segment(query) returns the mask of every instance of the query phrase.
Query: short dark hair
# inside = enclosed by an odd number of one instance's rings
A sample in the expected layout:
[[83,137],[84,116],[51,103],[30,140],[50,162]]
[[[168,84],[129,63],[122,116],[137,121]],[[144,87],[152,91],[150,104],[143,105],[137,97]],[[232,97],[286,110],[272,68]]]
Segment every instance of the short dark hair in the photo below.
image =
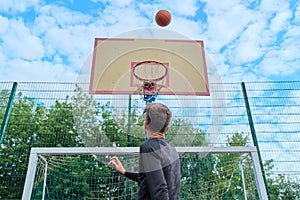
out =
[[165,133],[170,122],[171,121],[172,113],[166,105],[159,103],[148,103],[145,108],[143,113],[145,121],[146,121],[152,131],[157,132]]

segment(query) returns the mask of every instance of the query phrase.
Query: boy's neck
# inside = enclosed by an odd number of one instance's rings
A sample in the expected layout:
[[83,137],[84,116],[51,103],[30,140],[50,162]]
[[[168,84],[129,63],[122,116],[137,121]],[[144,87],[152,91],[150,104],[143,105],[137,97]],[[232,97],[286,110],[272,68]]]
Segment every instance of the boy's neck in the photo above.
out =
[[147,139],[158,138],[163,138],[164,139],[165,138],[165,134],[160,132],[154,132],[156,133],[148,134],[147,135]]

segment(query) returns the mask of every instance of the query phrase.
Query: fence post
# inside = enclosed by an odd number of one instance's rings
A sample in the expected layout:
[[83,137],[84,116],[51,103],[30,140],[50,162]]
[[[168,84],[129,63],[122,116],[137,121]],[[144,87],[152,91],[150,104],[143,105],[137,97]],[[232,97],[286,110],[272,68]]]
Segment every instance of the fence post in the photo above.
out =
[[130,134],[131,130],[131,101],[132,101],[131,99],[131,95],[129,95],[128,110],[128,114],[127,118],[128,117],[127,132],[127,147],[130,147],[131,145],[131,132]]
[[255,147],[256,147],[258,155],[260,165],[264,181],[265,186],[267,191],[267,194],[270,200],[271,200],[269,193],[269,191],[266,176],[260,152],[258,142],[256,135],[256,133],[252,116],[249,102],[247,94],[246,87],[244,82],[241,83],[242,89],[246,110],[249,124],[251,132],[252,139]]
[[[128,111],[128,116],[127,133],[127,147],[133,146],[131,144],[131,111],[132,113],[131,108],[132,104],[131,103],[132,99],[130,94],[129,94]],[[126,181],[126,198],[124,199],[129,200],[131,199],[131,195],[130,186],[131,184],[129,180],[127,178]]]
[[18,83],[16,82],[14,82],[13,85],[9,98],[8,102],[4,116],[3,121],[1,127],[1,131],[0,146],[1,148],[4,138],[5,132],[7,127],[10,114],[12,107],[12,103],[13,105],[14,98],[17,88]]

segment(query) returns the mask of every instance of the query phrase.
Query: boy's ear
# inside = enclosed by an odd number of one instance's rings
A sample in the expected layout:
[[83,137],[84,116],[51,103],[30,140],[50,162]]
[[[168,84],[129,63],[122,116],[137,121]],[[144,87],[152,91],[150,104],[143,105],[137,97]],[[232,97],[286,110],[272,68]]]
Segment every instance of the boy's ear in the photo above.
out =
[[168,127],[166,127],[165,131],[166,133],[169,129],[169,125]]

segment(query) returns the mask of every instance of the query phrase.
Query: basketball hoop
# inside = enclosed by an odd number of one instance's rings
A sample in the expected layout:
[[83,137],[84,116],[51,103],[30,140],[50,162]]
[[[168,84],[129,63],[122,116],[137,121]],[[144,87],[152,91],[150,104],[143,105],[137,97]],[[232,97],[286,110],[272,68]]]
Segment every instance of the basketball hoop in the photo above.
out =
[[146,103],[150,103],[154,101],[160,90],[163,86],[164,82],[164,78],[166,77],[168,70],[165,64],[155,61],[143,61],[136,64],[132,67],[132,71],[133,75],[138,82],[137,84],[139,92],[142,98]]

